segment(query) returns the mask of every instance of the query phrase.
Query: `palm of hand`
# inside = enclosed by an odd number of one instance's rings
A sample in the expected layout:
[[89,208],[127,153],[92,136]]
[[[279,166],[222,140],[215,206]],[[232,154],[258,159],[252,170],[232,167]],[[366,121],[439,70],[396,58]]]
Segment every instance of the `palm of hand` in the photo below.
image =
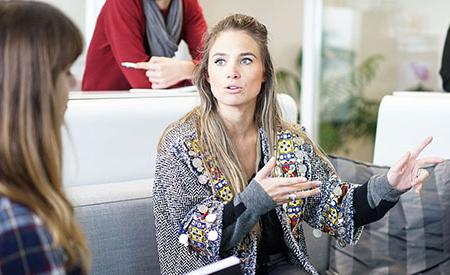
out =
[[[416,163],[418,162],[414,156],[409,152],[400,160],[400,161],[389,170],[387,175],[389,183],[398,190],[401,191],[408,189],[414,185],[414,181],[416,177],[417,170],[421,167]],[[400,163],[402,165],[396,165]]]

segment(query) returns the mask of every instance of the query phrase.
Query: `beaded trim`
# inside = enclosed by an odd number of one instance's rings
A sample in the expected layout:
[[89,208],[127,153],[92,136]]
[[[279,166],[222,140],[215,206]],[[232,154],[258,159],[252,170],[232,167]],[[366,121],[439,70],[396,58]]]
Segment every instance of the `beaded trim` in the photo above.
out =
[[[277,133],[277,138],[275,146],[276,158],[277,164],[274,170],[274,176],[279,177],[296,177],[303,176],[301,177],[311,178],[311,169],[310,162],[306,160],[309,158],[305,151],[304,145],[305,143],[304,139],[294,134],[288,130],[282,130]],[[289,219],[290,228],[294,237],[298,238],[299,233],[298,227],[304,215],[304,206],[306,202],[306,199],[297,199],[296,201],[291,201],[284,205],[284,208]]]

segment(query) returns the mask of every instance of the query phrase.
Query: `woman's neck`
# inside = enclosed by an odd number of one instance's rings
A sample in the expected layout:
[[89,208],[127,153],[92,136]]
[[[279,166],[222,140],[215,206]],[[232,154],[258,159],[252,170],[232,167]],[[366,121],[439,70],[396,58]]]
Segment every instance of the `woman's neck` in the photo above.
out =
[[258,164],[257,150],[258,136],[258,131],[254,116],[254,112],[255,108],[237,108],[226,106],[220,106],[223,108],[218,108],[219,114],[223,121],[231,140],[231,142],[234,146],[243,172],[248,181],[257,170]]
[[254,119],[254,108],[250,108],[242,109],[235,108],[219,107],[218,110],[219,115],[222,119],[227,130],[233,140],[238,140],[246,138],[250,135],[254,134],[257,129],[255,120]]
[[170,4],[171,0],[155,0],[156,3],[161,10],[167,10]]

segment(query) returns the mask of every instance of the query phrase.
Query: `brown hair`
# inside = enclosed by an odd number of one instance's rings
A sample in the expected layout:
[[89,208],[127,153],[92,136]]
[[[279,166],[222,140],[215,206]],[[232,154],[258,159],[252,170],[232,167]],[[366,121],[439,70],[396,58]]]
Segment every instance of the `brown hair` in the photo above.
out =
[[65,267],[69,268],[79,263],[87,274],[89,263],[89,255],[86,241],[79,225],[75,220],[73,208],[64,193],[62,185],[61,153],[62,149],[61,130],[63,115],[67,101],[67,91],[63,89],[64,79],[71,65],[81,53],[83,48],[82,37],[77,27],[62,12],[47,4],[30,1],[9,1],[0,3],[0,175],[0,193],[19,203],[24,204],[41,217],[53,237],[53,245],[63,247],[68,257]]

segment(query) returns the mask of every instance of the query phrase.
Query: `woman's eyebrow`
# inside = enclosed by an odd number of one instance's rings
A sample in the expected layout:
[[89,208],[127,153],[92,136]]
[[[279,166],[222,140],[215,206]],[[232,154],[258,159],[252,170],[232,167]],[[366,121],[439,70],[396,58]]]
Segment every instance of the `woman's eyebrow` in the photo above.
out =
[[254,53],[250,52],[243,52],[245,53],[241,53],[240,56],[245,56],[249,55],[255,57],[256,59],[256,55]]
[[[243,52],[245,53],[240,53],[239,56],[248,56],[248,55],[252,56],[256,58],[256,55],[254,53],[250,52]],[[228,56],[228,54],[224,53],[220,53],[220,52],[219,53],[215,53],[211,56],[213,57],[220,56]]]
[[220,57],[225,56],[229,56],[227,54],[223,53],[218,52],[220,53],[215,53],[211,56],[214,57],[219,56]]

